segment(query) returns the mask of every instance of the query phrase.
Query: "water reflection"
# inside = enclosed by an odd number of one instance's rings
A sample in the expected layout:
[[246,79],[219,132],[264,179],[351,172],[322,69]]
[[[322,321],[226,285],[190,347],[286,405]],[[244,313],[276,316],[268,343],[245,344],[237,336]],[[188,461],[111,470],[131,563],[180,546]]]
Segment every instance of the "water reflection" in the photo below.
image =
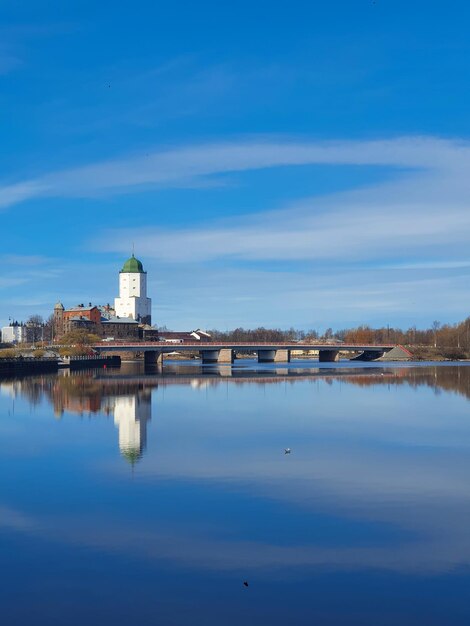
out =
[[330,386],[338,382],[359,387],[386,387],[390,389],[405,386],[418,390],[421,386],[432,388],[435,394],[445,391],[458,393],[470,399],[470,367],[452,364],[384,367],[374,365],[350,367],[345,363],[343,367],[326,365],[322,367],[298,366],[254,366],[250,364],[241,366],[221,365],[202,366],[198,364],[169,363],[159,374],[148,374],[140,364],[124,364],[122,371],[118,373],[100,371],[72,373],[66,371],[56,375],[47,375],[0,381],[0,393],[12,397],[24,397],[33,407],[45,399],[52,405],[55,418],[60,420],[65,412],[89,417],[101,414],[114,417],[114,422],[119,432],[119,450],[132,465],[142,457],[147,443],[147,425],[152,415],[152,391],[173,386],[188,386],[194,389],[217,387],[224,381],[236,386],[251,385],[260,386],[277,385],[281,382],[293,384],[300,380],[312,384],[325,383]]
[[[0,504],[0,547],[9,576],[0,596],[12,624],[32,623],[34,604],[15,606],[12,600],[30,579],[29,595],[41,595],[39,613],[44,616],[44,587],[74,609],[44,623],[153,623],[156,605],[164,623],[217,625],[279,623],[375,624],[468,624],[466,590],[470,581],[470,490],[467,483],[470,472],[470,366],[329,366],[313,368],[301,365],[251,367],[243,363],[221,368],[170,364],[154,376],[127,365],[119,372],[86,372],[70,375],[34,377],[0,382],[0,436],[5,443],[0,456],[0,475],[10,477],[3,483]],[[389,608],[391,619],[385,621],[380,603],[371,603],[371,588]],[[245,579],[250,579],[249,596],[231,591]],[[91,611],[84,615],[83,589]],[[132,473],[123,457],[136,466]],[[165,590],[156,598],[155,588]]]
[[33,407],[45,399],[52,405],[55,418],[60,419],[67,413],[90,417],[99,414],[114,417],[114,421],[119,433],[119,448],[124,458],[132,464],[141,458],[146,446],[147,438],[147,423],[151,420],[152,400],[152,389],[158,386],[157,382],[149,378],[139,378],[108,377],[94,372],[84,372],[73,375],[66,371],[56,375],[48,375],[37,377],[28,377],[0,382],[0,392],[11,397],[25,397]]

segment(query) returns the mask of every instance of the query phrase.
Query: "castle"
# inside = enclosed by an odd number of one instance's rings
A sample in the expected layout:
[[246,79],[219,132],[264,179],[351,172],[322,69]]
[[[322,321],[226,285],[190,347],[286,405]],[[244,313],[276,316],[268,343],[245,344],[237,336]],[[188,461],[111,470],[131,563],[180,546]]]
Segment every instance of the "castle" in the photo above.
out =
[[57,302],[54,308],[53,318],[54,338],[57,339],[74,330],[84,330],[104,338],[126,339],[135,340],[142,338],[144,330],[151,327],[151,299],[147,297],[147,274],[144,270],[141,262],[133,255],[125,262],[119,274],[119,296],[115,298],[114,309],[109,306],[95,306],[91,303],[87,306],[82,304],[66,309],[61,302]]

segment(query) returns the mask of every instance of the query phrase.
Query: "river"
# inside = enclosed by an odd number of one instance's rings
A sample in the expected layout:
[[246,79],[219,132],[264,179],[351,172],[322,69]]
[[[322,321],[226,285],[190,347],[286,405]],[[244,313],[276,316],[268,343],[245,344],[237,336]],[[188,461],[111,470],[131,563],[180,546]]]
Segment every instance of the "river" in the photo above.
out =
[[470,621],[470,364],[321,364],[306,362],[263,366],[239,360],[232,366],[202,366],[198,363],[166,363],[162,371],[146,374],[140,365],[124,363],[121,369],[0,380],[0,490],[1,620],[5,626],[180,625],[228,626],[295,625],[468,625]]

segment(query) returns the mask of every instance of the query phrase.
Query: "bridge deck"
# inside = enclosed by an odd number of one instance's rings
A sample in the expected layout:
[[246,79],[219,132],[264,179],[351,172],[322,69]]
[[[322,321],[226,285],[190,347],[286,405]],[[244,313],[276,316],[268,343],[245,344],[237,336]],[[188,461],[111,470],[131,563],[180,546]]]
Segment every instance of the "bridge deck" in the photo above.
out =
[[277,350],[322,351],[326,350],[360,352],[368,351],[373,352],[382,352],[391,350],[396,346],[393,344],[377,345],[351,344],[325,344],[287,343],[259,342],[255,343],[251,342],[190,342],[181,343],[157,342],[138,342],[132,343],[115,341],[113,342],[105,342],[93,345],[93,348],[100,351],[131,351],[135,352],[156,351],[164,353],[176,351],[179,352],[191,352],[205,350],[216,350],[231,349],[239,351]]

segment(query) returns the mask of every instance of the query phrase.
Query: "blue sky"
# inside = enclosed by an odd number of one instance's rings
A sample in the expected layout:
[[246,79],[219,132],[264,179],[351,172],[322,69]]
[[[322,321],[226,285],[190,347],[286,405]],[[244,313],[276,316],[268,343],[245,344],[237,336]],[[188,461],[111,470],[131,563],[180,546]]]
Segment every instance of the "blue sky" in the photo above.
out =
[[256,326],[339,328],[361,324],[424,326],[435,320],[454,322],[469,315],[470,239],[470,132],[469,99],[470,41],[467,28],[470,12],[466,2],[451,3],[391,0],[319,2],[171,2],[53,2],[4,0],[0,7],[0,222],[2,226],[0,289],[0,323],[38,313],[47,316],[58,298],[67,306],[82,302],[112,302],[117,293],[117,272],[134,245],[148,273],[154,323],[175,328]]

